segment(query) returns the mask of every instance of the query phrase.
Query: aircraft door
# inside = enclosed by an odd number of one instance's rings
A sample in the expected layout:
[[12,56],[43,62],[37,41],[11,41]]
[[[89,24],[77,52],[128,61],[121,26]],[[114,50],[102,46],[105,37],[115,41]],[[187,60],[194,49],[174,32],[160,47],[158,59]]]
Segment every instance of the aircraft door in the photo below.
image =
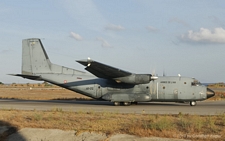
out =
[[158,83],[159,82],[151,81],[149,87],[149,91],[148,94],[149,92],[152,97],[152,99],[158,99]]
[[153,81],[151,81],[149,87],[149,93],[153,95],[153,94],[156,95],[156,83]]
[[99,98],[102,96],[102,89],[100,85],[96,84],[95,85],[96,97]]

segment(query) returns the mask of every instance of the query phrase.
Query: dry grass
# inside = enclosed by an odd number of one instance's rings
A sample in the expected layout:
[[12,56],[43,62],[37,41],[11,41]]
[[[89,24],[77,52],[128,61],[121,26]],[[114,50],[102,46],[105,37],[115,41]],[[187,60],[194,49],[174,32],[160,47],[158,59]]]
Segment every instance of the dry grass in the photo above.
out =
[[225,99],[225,92],[223,91],[215,91],[215,96],[209,99],[206,100],[213,100],[218,101],[216,100],[221,100]]
[[28,88],[15,88],[9,87],[11,88],[0,88],[0,98],[5,99],[16,99],[33,100],[51,100],[56,99],[54,100],[61,99],[70,99],[68,100],[77,99],[92,99],[88,97],[82,95],[65,89],[59,88],[33,88],[31,89],[27,87]]
[[122,133],[135,135],[145,137],[153,136],[173,138],[187,138],[192,139],[189,135],[220,135],[222,138],[203,138],[195,137],[194,140],[220,140],[225,138],[225,114],[214,116],[183,115],[182,113],[175,115],[158,115],[136,114],[124,114],[107,112],[83,111],[74,112],[70,111],[62,111],[62,109],[57,109],[57,108],[50,111],[32,111],[10,110],[0,109],[0,126],[5,123],[9,123],[13,126],[19,129],[26,127],[37,128],[43,128],[50,129],[50,128],[66,130],[75,130],[79,133],[85,131],[92,131],[110,134]]

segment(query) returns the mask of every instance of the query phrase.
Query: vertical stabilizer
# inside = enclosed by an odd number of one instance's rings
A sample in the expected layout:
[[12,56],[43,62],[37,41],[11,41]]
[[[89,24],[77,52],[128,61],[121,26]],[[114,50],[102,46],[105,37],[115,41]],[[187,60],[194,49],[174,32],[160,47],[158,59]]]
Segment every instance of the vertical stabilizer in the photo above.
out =
[[32,38],[30,39],[24,39],[22,42],[22,74],[27,75],[32,75],[38,73],[51,73],[51,63],[45,50],[42,44],[40,39],[36,38]]

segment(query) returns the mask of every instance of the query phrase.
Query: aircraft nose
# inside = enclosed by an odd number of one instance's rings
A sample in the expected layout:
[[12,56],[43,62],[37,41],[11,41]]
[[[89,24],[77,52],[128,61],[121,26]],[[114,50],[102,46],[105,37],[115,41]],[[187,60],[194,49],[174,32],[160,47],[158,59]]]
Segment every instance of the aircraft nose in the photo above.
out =
[[215,94],[216,93],[212,90],[208,88],[207,89],[207,99],[213,97]]

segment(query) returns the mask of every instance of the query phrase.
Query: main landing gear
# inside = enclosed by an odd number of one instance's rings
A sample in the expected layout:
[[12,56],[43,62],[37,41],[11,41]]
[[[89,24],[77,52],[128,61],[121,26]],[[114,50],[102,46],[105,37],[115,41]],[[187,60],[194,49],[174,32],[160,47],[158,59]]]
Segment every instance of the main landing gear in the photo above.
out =
[[114,102],[114,105],[117,106],[123,105],[124,106],[131,106],[129,105],[133,104],[137,105],[137,102]]
[[190,101],[190,106],[196,106],[197,105],[196,101]]
[[120,102],[114,102],[114,106],[120,106]]
[[[114,102],[114,105],[117,106],[124,106],[137,105],[137,102]],[[197,104],[197,102],[195,101],[190,101],[190,106],[196,106]]]

